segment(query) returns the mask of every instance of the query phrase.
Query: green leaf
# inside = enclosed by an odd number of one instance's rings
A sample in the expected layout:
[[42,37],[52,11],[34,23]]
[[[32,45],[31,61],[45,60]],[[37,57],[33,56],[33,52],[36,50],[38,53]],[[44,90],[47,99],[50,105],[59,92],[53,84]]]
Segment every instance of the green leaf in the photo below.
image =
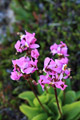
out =
[[[46,101],[47,103],[49,99],[48,95],[41,95],[43,96],[38,96],[38,97],[42,104],[46,103]],[[40,106],[39,102],[38,101],[36,97],[33,101],[34,105],[36,106]]]
[[80,119],[80,113],[73,119],[78,120]]
[[65,97],[64,104],[69,104],[75,101],[76,97],[76,93],[73,91],[69,91],[65,93]]
[[48,119],[46,120],[54,120],[54,118],[52,117],[48,117]]
[[20,107],[21,112],[25,114],[28,118],[32,120],[32,118],[41,113],[42,112],[44,111],[40,108],[34,107],[30,107],[24,104],[23,103]]
[[80,98],[80,91],[77,91],[76,94],[76,100],[79,100]]
[[49,115],[53,115],[53,113],[49,107],[47,106],[49,105],[43,104],[46,110]]
[[54,94],[54,89],[55,88],[51,87],[47,89],[48,91],[48,93],[53,94]]
[[65,91],[61,90],[58,95],[58,96],[61,100],[62,101],[63,100],[63,96],[64,92]]
[[45,120],[49,117],[48,116],[46,113],[42,113],[38,115],[33,118],[32,120]]
[[[54,119],[52,120],[59,120],[61,116],[58,109],[55,98],[51,100],[48,105],[51,110],[53,113],[53,115]],[[58,97],[59,105],[62,113],[62,109],[60,99]]]
[[[54,103],[54,107],[53,107],[55,115],[54,118],[54,120],[59,120],[61,116],[58,109],[57,103]],[[62,113],[62,111],[61,104],[59,102],[59,105]]]
[[[48,102],[48,103],[53,99],[55,99],[55,96],[54,94],[47,94],[49,99]],[[53,100],[55,101],[57,100]]]
[[29,91],[25,91],[27,92],[24,92],[20,94],[19,93],[19,98],[29,101],[27,102],[32,106],[34,106],[33,101],[33,100],[35,97],[33,93],[34,92]]
[[76,101],[78,102],[74,102],[74,103],[63,106],[63,114],[64,120],[78,120],[76,119],[80,117],[80,101]]

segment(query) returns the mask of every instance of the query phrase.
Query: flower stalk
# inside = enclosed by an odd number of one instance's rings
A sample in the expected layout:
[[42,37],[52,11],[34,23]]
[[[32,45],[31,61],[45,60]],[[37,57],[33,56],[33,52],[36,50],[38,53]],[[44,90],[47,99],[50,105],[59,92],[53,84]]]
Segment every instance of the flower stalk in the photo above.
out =
[[48,113],[44,106],[42,104],[40,100],[36,94],[32,85],[30,81],[28,80],[27,80],[30,86],[30,87],[32,90],[39,103],[43,110],[47,113]]
[[56,87],[54,85],[54,89],[56,100],[58,109],[61,116],[62,116],[62,113],[59,105],[59,101],[58,100]]

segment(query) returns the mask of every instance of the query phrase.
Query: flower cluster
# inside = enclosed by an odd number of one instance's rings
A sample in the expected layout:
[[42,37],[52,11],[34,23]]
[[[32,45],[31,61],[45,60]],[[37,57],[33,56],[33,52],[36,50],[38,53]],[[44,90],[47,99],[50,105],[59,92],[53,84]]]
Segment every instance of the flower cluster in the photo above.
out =
[[51,52],[53,55],[58,54],[60,56],[65,56],[63,57],[69,56],[67,53],[67,51],[68,49],[66,44],[61,41],[61,44],[57,45],[56,43],[50,47]]
[[[50,86],[60,88],[62,90],[63,90],[68,86],[66,85],[64,80],[68,78],[70,74],[70,70],[67,66],[68,62],[68,58],[66,58],[70,55],[67,54],[68,49],[66,44],[61,41],[61,42],[58,46],[56,43],[51,46],[50,49],[53,56],[56,54],[60,57],[58,59],[54,59],[54,61],[52,58],[46,57],[44,61],[44,66],[43,71],[47,74],[43,75],[40,75],[40,78],[38,82],[42,87],[43,91],[44,89],[46,84],[47,84],[49,88]],[[14,68],[12,73],[11,71],[11,79],[15,80],[19,80],[21,76],[25,77],[24,76],[30,77],[31,73],[33,73],[37,70],[38,70],[37,64],[38,62],[39,53],[37,49],[39,46],[39,45],[35,43],[37,39],[35,37],[35,33],[32,34],[25,31],[25,35],[21,35],[21,39],[17,41],[17,43],[15,45],[16,50],[21,53],[26,51],[26,55],[18,59],[14,60],[12,60],[13,66]],[[34,81],[34,84],[37,85],[36,81]]]
[[39,47],[39,46],[40,45],[36,44],[35,43],[37,39],[35,37],[35,33],[31,34],[31,33],[25,31],[26,35],[21,35],[21,41],[18,40],[16,44],[15,43],[15,47],[17,51],[18,52],[22,53],[24,51],[30,49],[35,49]]
[[59,58],[54,60],[52,58],[46,57],[44,61],[44,66],[43,71],[47,74],[45,75],[40,75],[40,77],[39,82],[42,87],[43,91],[45,87],[45,84],[48,84],[48,86],[56,87],[62,89],[60,90],[64,90],[67,86],[64,81],[64,79],[67,79],[70,74],[70,70],[71,69],[67,68],[68,60],[67,55],[68,57],[67,51],[67,47],[65,43],[61,42],[58,46],[56,43],[50,47],[51,52],[53,55],[54,56],[56,54],[60,55],[59,56]]
[[39,53],[37,49],[39,46],[38,44],[35,44],[36,40],[35,35],[35,33],[31,34],[32,33],[25,32],[26,34],[21,36],[21,40],[18,40],[16,44],[15,43],[15,47],[17,51],[18,52],[23,53],[21,52],[26,51],[26,55],[18,59],[14,60],[12,60],[13,66],[14,68],[12,73],[11,71],[11,79],[14,80],[19,80],[21,76],[22,77],[24,75],[29,75],[37,70],[38,70],[37,65],[38,61]]

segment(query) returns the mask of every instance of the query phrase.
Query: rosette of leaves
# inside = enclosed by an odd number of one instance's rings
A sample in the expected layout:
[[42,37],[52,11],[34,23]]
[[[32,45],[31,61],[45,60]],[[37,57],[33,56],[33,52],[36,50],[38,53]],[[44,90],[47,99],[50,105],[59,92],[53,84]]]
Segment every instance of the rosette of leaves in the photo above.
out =
[[38,96],[41,102],[46,109],[47,111],[47,113],[42,109],[39,103],[35,97],[32,91],[26,91],[20,94],[19,93],[19,98],[20,98],[28,102],[28,104],[21,104],[20,107],[21,112],[25,114],[28,118],[30,120],[65,120],[63,119],[68,120],[79,120],[80,118],[80,91],[76,92],[72,90],[70,90],[70,87],[65,90],[67,91],[62,91],[58,89],[57,90],[58,95],[58,99],[61,111],[62,111],[62,117],[60,114],[58,110],[54,93],[53,88],[48,89],[48,93],[44,92],[40,95]]

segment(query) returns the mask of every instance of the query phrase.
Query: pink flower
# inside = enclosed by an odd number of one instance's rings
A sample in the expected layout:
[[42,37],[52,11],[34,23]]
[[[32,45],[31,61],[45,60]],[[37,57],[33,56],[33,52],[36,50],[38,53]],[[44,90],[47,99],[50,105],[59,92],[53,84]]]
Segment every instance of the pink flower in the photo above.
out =
[[13,66],[14,67],[13,71],[18,70],[19,71],[24,68],[28,66],[28,62],[30,61],[29,57],[24,58],[26,57],[21,57],[21,58],[14,60],[12,60]]
[[26,33],[26,34],[21,36],[21,41],[18,40],[16,44],[15,43],[15,47],[17,51],[18,52],[22,52],[28,49],[28,48],[31,49],[35,49],[39,47],[39,45],[34,43],[36,42],[36,41],[35,34],[36,33],[31,34],[31,33],[25,31]]
[[[68,57],[67,59],[68,54],[67,53],[68,49],[66,44],[61,41],[59,45],[56,44],[56,43],[50,47],[51,52],[53,55],[57,54],[59,55],[59,59],[52,60],[54,59],[47,57],[46,57],[44,61],[44,66],[43,71],[47,74],[45,75],[40,75],[40,77],[39,81],[38,81],[44,91],[44,89],[46,84],[47,84],[49,88],[50,86],[58,88],[62,90],[63,90],[68,86],[64,84],[66,83],[62,81],[64,80],[62,79],[66,79],[68,78],[70,74],[70,70],[67,66],[68,62]],[[24,78],[26,77],[30,77],[31,75],[31,73],[33,73],[37,70],[38,70],[37,64],[38,62],[39,53],[37,49],[35,49],[39,47],[39,45],[35,43],[37,39],[35,37],[35,33],[32,33],[32,34],[26,31],[25,30],[25,34],[21,36],[21,40],[19,42],[19,39],[15,45],[16,50],[21,53],[26,50],[27,56],[28,57],[22,57],[18,59],[14,60],[12,60],[13,66],[14,68],[12,73],[11,71],[11,79],[15,80],[19,80],[20,78],[20,77],[24,76]],[[37,85],[36,81],[33,81],[35,85]]]
[[[47,73],[48,74],[53,75],[54,74],[53,67],[54,66],[56,65],[54,64],[55,62],[51,59],[48,57],[46,57],[44,61],[44,66],[43,71]],[[52,65],[53,65],[53,66],[52,67]]]
[[60,56],[65,56],[63,57],[69,56],[67,53],[68,49],[66,45],[66,44],[61,41],[61,42],[58,46],[56,43],[50,47],[51,52],[53,55],[58,54]]
[[62,89],[60,90],[64,90],[67,86],[66,84],[65,86],[65,83],[61,81],[57,82],[55,84],[56,87]]
[[71,70],[69,68],[65,70],[64,73],[64,77],[62,78],[66,79],[70,76],[70,72]]
[[37,59],[39,57],[39,53],[37,49],[35,49],[31,51],[31,56],[32,58]]
[[44,64],[44,70],[43,68],[44,72],[45,72],[49,74],[50,75],[54,75],[56,73],[54,72],[60,73],[61,71],[61,63],[57,60],[55,61],[47,57],[46,59],[45,57]]
[[61,59],[60,58],[60,62],[63,64],[68,64],[68,58],[66,57]]
[[26,35],[25,35],[21,38],[24,39],[24,37],[29,44],[31,43],[34,44],[37,40],[35,37],[35,33],[32,33],[32,34],[26,31],[25,30]]
[[22,43],[18,40],[16,44],[15,43],[15,47],[18,53],[19,51],[21,54],[22,51],[21,44]]
[[55,42],[53,46],[52,44],[50,48],[52,54],[55,55],[57,52],[58,46]]
[[29,74],[35,72],[37,69],[38,71],[37,64],[38,60],[33,61],[32,59],[31,61],[29,57],[21,57],[21,58],[14,60],[12,60],[14,69],[13,70],[16,76],[16,72],[15,72],[17,69],[18,73],[26,74]]
[[48,86],[48,87],[52,86],[52,87],[56,86],[56,88],[58,88],[62,90],[64,90],[67,86],[68,85],[64,85],[66,84],[62,81],[61,80],[63,76],[62,73],[59,77],[58,74],[55,75],[57,76],[52,76],[52,78],[47,75],[40,75],[40,80],[39,78],[38,82],[41,86],[43,90],[44,90],[46,83]]
[[31,50],[32,49],[35,49],[41,47],[37,44],[34,44],[30,45]]
[[50,64],[51,60],[49,57],[46,57],[44,61],[44,68],[45,68]]
[[27,67],[24,69],[23,70],[24,73],[29,74],[35,72],[37,69],[38,71],[37,64],[38,60],[32,61],[34,60],[32,60],[28,62],[28,67]]
[[46,78],[44,75],[40,75],[40,80],[39,78],[38,82],[41,86],[44,91],[45,84],[43,84],[43,81],[47,79]]
[[22,75],[23,77],[22,73],[15,71],[13,72],[11,72],[11,76],[10,76],[12,80],[19,80]]
[[26,68],[27,66],[28,68],[28,63],[30,60],[30,58],[28,57],[22,57],[16,60],[18,61],[16,62],[18,67],[22,70]]
[[35,49],[39,47],[39,45],[35,43],[37,39],[35,37],[35,33],[32,33],[32,34],[26,31],[25,30],[25,34],[21,36],[20,35],[21,39],[19,42],[19,39],[15,45],[15,47],[18,53],[19,51],[21,53],[26,50],[27,54],[26,53],[27,57],[22,57],[18,59],[14,60],[12,60],[13,66],[14,68],[12,73],[11,74],[11,78],[14,80],[20,80],[18,79],[22,76],[28,75],[36,71],[37,70],[38,70],[37,66],[38,60],[37,60],[39,56],[39,53],[37,49]]
[[51,51],[53,54],[53,55],[57,54],[62,55],[61,58],[53,60],[52,58],[46,57],[44,61],[44,66],[43,71],[48,75],[43,76],[45,75],[41,75],[39,81],[39,82],[42,87],[43,90],[44,88],[46,83],[47,85],[48,83],[49,88],[50,86],[54,87],[55,86],[60,89],[63,90],[67,87],[63,81],[63,79],[67,79],[69,77],[70,73],[70,69],[68,69],[67,64],[68,64],[68,60],[67,55],[68,57],[67,51],[67,47],[65,43],[61,42],[61,44],[57,45],[56,43],[50,47]]
[[28,48],[34,49],[39,47],[39,45],[34,43],[36,42],[36,41],[35,34],[35,33],[32,34],[26,31],[25,30],[26,34],[25,36],[24,34],[21,38],[22,41],[25,41],[21,43],[23,43],[23,46],[26,46]]
[[38,76],[41,78],[38,80],[38,81],[44,91],[45,85],[45,84],[49,84],[51,79],[50,77],[46,75],[47,76],[43,75]]

